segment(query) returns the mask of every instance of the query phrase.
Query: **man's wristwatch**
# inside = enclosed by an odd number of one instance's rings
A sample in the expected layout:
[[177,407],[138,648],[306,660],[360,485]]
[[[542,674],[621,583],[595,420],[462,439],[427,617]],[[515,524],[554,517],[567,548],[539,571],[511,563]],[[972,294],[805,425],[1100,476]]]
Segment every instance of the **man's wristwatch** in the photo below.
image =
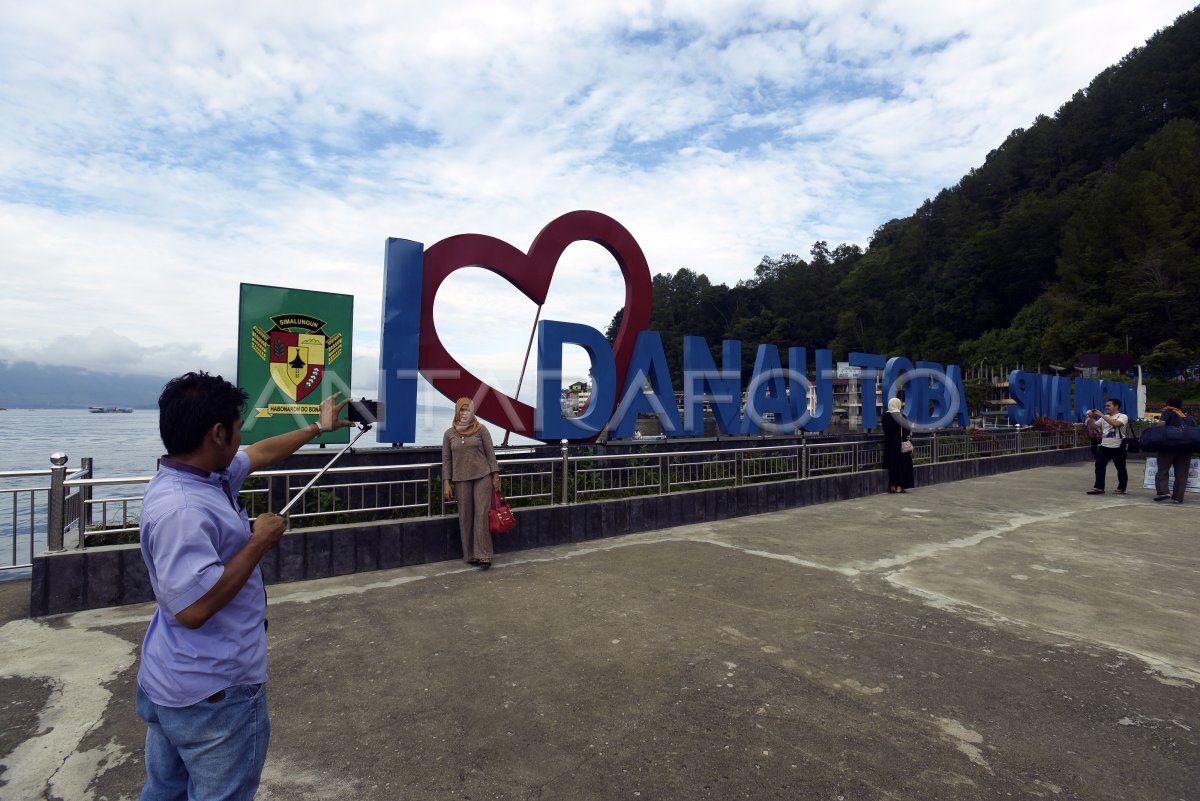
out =
[[327,431],[321,424],[320,420],[316,420],[313,424],[316,428],[317,436],[323,435]]

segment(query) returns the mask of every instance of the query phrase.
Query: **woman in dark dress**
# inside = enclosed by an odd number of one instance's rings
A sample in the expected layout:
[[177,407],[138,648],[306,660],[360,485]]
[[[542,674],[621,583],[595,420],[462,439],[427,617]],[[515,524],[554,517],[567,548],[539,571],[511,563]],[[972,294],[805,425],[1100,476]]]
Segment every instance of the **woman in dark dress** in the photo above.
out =
[[889,493],[905,493],[906,489],[914,486],[914,475],[911,449],[908,453],[902,450],[902,443],[908,441],[912,426],[902,412],[902,402],[897,398],[892,398],[888,404],[888,411],[882,416],[882,425],[884,437],[883,456],[883,466],[888,471]]

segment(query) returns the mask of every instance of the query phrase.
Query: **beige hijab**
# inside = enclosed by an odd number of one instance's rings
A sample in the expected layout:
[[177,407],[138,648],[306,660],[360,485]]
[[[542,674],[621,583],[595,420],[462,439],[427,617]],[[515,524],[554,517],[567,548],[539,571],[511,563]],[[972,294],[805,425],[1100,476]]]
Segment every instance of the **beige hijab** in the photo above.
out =
[[[893,397],[888,401],[888,413],[896,423],[904,429],[911,430],[912,426],[908,419],[903,413],[903,402],[898,398]],[[907,438],[907,433],[904,437]]]
[[[455,411],[452,426],[457,435],[464,437],[470,436],[476,433],[483,427],[474,414],[472,402],[469,398],[464,397],[455,402]],[[470,414],[469,421],[465,424],[460,422],[460,418],[465,408]]]

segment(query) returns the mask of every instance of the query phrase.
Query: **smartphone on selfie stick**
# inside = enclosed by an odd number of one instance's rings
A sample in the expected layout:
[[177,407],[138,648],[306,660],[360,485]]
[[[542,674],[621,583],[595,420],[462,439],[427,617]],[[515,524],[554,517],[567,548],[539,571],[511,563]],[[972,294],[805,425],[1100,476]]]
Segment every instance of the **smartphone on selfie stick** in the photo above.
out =
[[378,401],[363,398],[358,400],[351,400],[348,408],[347,419],[359,426],[360,432],[341,450],[291,499],[278,514],[285,517],[289,511],[318,480],[325,474],[340,457],[350,450],[360,437],[372,428],[378,418]]

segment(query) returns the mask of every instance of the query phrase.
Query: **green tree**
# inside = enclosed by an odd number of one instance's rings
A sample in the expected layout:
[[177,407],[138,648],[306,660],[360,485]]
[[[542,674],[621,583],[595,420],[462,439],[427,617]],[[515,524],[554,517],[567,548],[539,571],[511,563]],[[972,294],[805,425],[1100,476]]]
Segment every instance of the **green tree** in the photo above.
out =
[[1149,354],[1142,358],[1142,365],[1160,377],[1175,373],[1196,361],[1197,357],[1196,351],[1183,346],[1176,340],[1170,339],[1159,343]]

